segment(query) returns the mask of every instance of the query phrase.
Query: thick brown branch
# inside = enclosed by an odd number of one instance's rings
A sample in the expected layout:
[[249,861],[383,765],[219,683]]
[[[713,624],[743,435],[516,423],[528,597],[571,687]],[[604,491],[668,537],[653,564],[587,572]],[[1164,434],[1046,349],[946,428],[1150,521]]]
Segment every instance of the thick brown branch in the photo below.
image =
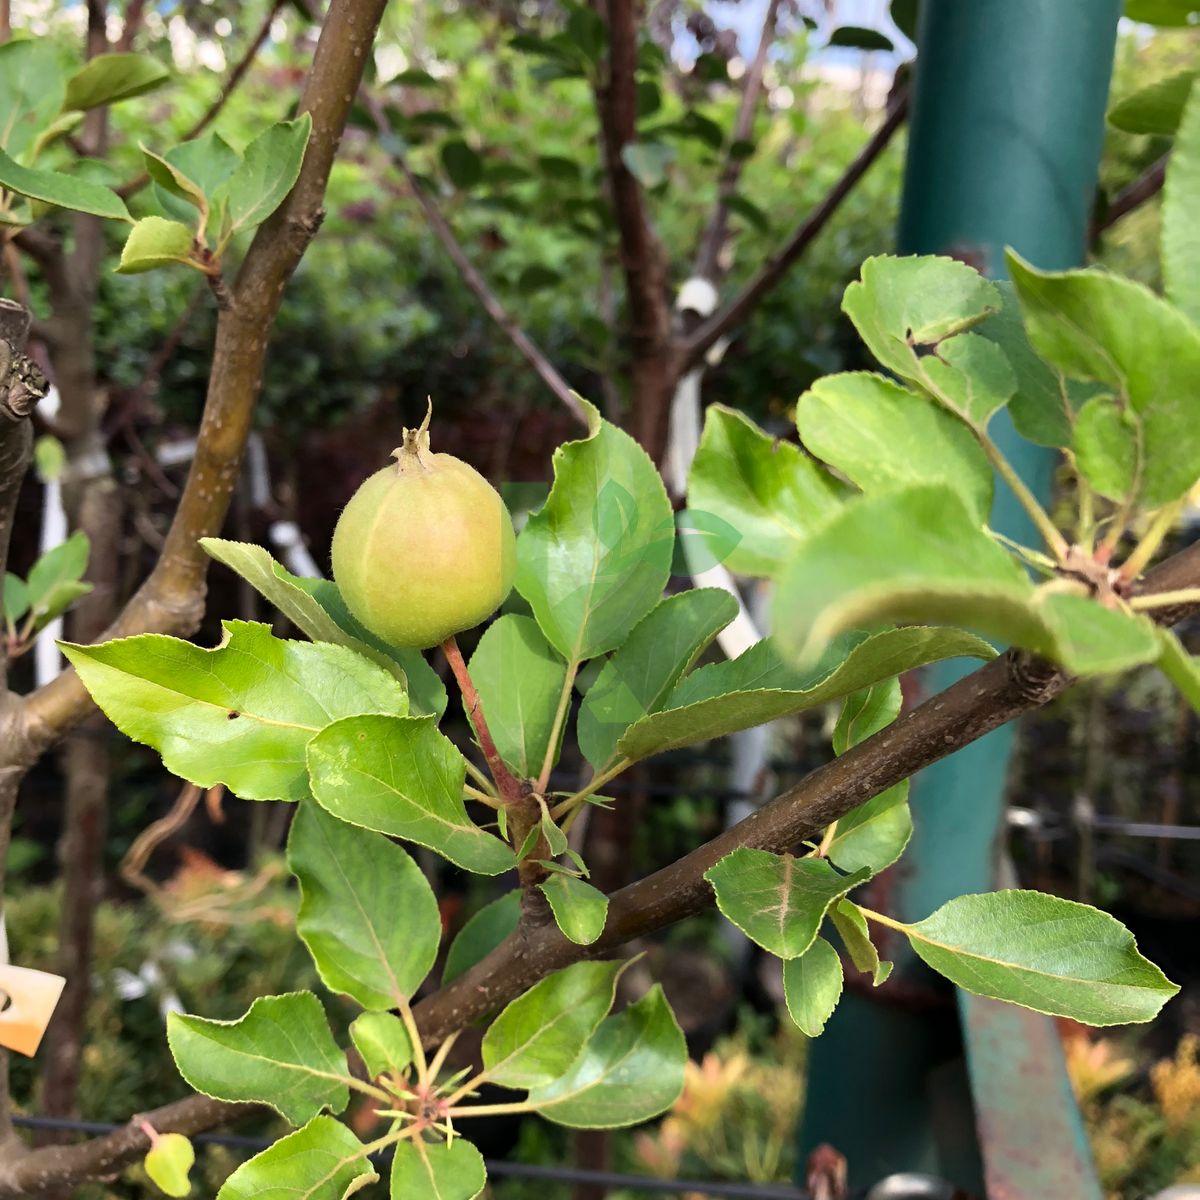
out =
[[795,230],[784,245],[761,266],[729,304],[695,329],[684,342],[683,357],[686,368],[695,367],[711,346],[744,320],[782,279],[794,263],[821,232],[859,181],[888,145],[907,116],[907,96],[901,95],[887,113],[883,123],[827,194]]
[[774,42],[780,0],[769,0],[755,56],[747,71],[738,110],[718,184],[717,201],[700,241],[693,272],[695,276],[714,281],[722,274],[721,257],[727,238],[729,212],[727,201],[735,194],[745,161],[745,156],[733,153],[734,148],[747,141],[752,134],[754,118],[762,90],[763,79],[771,46]]
[[[312,135],[297,183],[279,209],[259,228],[234,283],[235,307],[220,314],[205,409],[192,468],[158,564],[105,636],[121,636],[144,631],[187,632],[194,628],[202,612],[206,560],[197,539],[219,532],[230,502],[261,381],[269,335],[286,284],[320,223],[325,184],[387,0],[344,0],[330,9],[298,107],[312,116]],[[18,751],[29,761],[90,710],[90,700],[73,672],[68,671],[32,695],[26,703],[27,735]]]
[[[435,234],[466,284],[487,314],[504,333],[558,400],[583,424],[587,424],[586,414],[577,397],[550,361],[506,308],[468,257],[445,218],[409,167],[402,153],[392,152],[391,159],[404,176],[413,196],[421,207],[427,223]],[[367,99],[381,137],[390,133],[385,116],[377,102]]]
[[140,1116],[116,1132],[76,1145],[49,1146],[21,1155],[8,1148],[0,1159],[0,1197],[32,1197],[52,1195],[64,1188],[75,1188],[83,1183],[110,1179],[145,1155],[151,1144],[140,1122],[145,1122],[158,1133],[175,1132],[190,1136],[258,1111],[255,1106],[228,1103],[203,1096],[191,1096]]
[[1144,172],[1115,195],[1102,215],[1092,223],[1089,236],[1091,243],[1113,225],[1156,195],[1163,188],[1170,153],[1163,155]]
[[606,78],[596,87],[596,101],[601,128],[606,172],[619,238],[621,263],[625,279],[630,339],[634,435],[657,462],[665,451],[670,402],[677,377],[665,257],[650,222],[641,185],[626,164],[622,152],[636,142],[637,91],[636,84],[638,24],[634,0],[608,0],[609,51]]

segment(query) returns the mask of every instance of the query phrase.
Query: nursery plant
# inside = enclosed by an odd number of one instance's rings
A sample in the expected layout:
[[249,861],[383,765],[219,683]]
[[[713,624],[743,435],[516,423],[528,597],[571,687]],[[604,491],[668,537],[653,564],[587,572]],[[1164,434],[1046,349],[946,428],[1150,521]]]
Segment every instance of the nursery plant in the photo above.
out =
[[[135,72],[100,55],[52,89],[13,84],[59,68],[33,41],[0,45],[1,93],[0,199],[16,245],[53,258],[37,224],[44,205],[126,225],[122,270],[194,268],[210,282],[220,313],[207,408],[188,485],[155,570],[102,640],[62,643],[72,670],[27,696],[2,693],[4,837],[21,774],[95,703],[125,735],[154,748],[175,776],[246,799],[294,803],[287,858],[301,895],[295,926],[324,984],[362,1009],[340,1045],[313,991],[258,997],[237,1021],[172,1013],[166,1034],[181,1076],[199,1093],[83,1145],[22,1150],[10,1136],[0,1159],[0,1195],[34,1195],[106,1176],[139,1157],[164,1191],[186,1195],[191,1134],[237,1116],[246,1103],[270,1106],[297,1128],[230,1175],[220,1200],[275,1194],[341,1200],[388,1172],[392,1196],[473,1200],[487,1184],[471,1118],[529,1112],[572,1128],[620,1128],[664,1113],[682,1089],[687,1046],[659,985],[620,1003],[624,943],[712,904],[783,964],[788,1011],[805,1034],[818,1036],[842,994],[844,960],[878,986],[889,974],[872,935],[881,926],[901,933],[929,966],[966,990],[1097,1026],[1150,1021],[1176,990],[1115,919],[1092,907],[1021,889],[959,897],[912,925],[861,905],[856,889],[901,858],[911,832],[906,783],[915,771],[1055,695],[1075,680],[1155,663],[1200,708],[1200,667],[1166,626],[1200,604],[1200,550],[1149,568],[1200,475],[1200,256],[1187,221],[1200,203],[1200,97],[1187,102],[1168,181],[1165,226],[1167,297],[1098,270],[1047,273],[1011,254],[1009,286],[944,257],[869,259],[842,306],[878,369],[821,378],[796,405],[799,445],[775,440],[733,409],[711,408],[690,478],[687,513],[675,514],[654,459],[580,396],[584,433],[556,450],[549,496],[515,537],[496,491],[466,465],[437,452],[436,418],[413,430],[352,501],[335,536],[332,580],[298,578],[259,546],[219,539],[281,290],[319,222],[321,195],[383,6],[373,0],[331,6],[296,117],[268,127],[239,155],[213,134],[145,155],[157,212],[133,218],[115,189],[41,161],[87,105],[121,101]],[[614,805],[604,789],[636,763],[785,716],[837,704],[834,760],[718,838],[610,897],[595,887],[569,833],[588,805]],[[772,634],[735,659],[698,663],[737,610],[727,591],[692,587],[674,569],[706,559],[777,582]],[[29,411],[45,382],[21,353],[24,329],[12,319],[0,361],[5,539],[30,441]],[[231,619],[212,649],[175,636],[196,626],[208,556],[242,575],[303,635],[278,637],[268,625]],[[1025,487],[988,432],[1003,407],[1027,439],[1060,449],[1073,471],[1074,520],[1060,528]],[[435,897],[407,847],[423,847],[467,872],[513,880],[511,892],[475,917],[445,950]],[[46,614],[81,598],[77,559],[64,552],[6,588],[10,648],[20,651]],[[898,676],[935,661],[967,656],[986,665],[903,716]],[[596,54],[619,83],[638,45],[631,7],[614,0]],[[1028,547],[999,536],[986,524],[995,487],[1013,490],[1041,539]],[[436,647],[450,665],[474,739],[457,745],[440,728],[449,698],[424,653]],[[552,788],[553,770],[569,737],[591,767],[591,780],[572,791]],[[470,1023],[484,1022],[480,1068],[447,1072],[454,1039]],[[356,1096],[368,1099],[380,1125],[367,1142],[340,1119]],[[466,660],[455,639],[507,601]],[[626,169],[616,202],[641,213],[641,183]],[[242,230],[256,230],[234,279],[225,279]],[[518,1093],[510,1102],[480,1098],[485,1083]],[[630,158],[616,121],[610,158]]]

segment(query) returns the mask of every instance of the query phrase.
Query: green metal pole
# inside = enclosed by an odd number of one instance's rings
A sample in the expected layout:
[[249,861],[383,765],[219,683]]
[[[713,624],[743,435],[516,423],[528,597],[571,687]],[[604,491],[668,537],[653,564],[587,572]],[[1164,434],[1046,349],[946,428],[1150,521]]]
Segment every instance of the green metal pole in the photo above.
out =
[[[1120,0],[922,0],[908,154],[898,241],[900,253],[944,253],[965,259],[991,276],[1004,274],[1003,248],[1011,245],[1041,268],[1065,268],[1082,262],[1098,169]],[[899,961],[893,982],[874,995],[849,994],[812,1053],[800,1164],[815,1145],[828,1141],[849,1157],[851,1187],[868,1186],[891,1171],[922,1171],[941,1176],[974,1193],[1012,1198],[1056,1196],[1099,1200],[1100,1192],[1050,1022],[1023,1011],[964,998],[937,1007],[934,982],[912,958]],[[919,919],[953,896],[994,887],[1003,832],[1004,784],[1014,733],[1007,727],[924,772],[913,784],[914,839],[888,890],[889,907],[902,919]],[[1049,494],[1055,456],[1020,440],[1003,413],[990,430],[1026,481],[1044,500]],[[1006,534],[1036,544],[1036,536],[1010,492],[999,487],[991,524]],[[948,663],[924,678],[927,691],[939,691],[967,670]]]

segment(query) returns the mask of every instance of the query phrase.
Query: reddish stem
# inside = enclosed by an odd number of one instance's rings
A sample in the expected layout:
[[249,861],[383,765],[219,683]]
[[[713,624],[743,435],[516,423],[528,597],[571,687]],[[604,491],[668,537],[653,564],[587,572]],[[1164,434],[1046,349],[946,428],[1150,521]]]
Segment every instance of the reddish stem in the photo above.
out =
[[471,678],[454,635],[442,642],[442,650],[459,686],[467,716],[473,727],[493,778],[506,803],[514,803],[522,799],[524,792],[522,785],[507,768],[500,756],[487,724],[479,695]]

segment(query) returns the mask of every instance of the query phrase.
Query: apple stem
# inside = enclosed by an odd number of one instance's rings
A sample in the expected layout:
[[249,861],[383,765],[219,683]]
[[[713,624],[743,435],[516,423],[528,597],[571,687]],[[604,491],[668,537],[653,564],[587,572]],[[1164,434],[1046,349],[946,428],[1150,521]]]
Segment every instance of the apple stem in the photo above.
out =
[[467,716],[476,733],[479,744],[495,783],[506,804],[518,803],[526,792],[522,785],[508,769],[501,758],[487,724],[480,697],[471,678],[455,637],[452,635],[442,643],[442,649],[460,690]]

